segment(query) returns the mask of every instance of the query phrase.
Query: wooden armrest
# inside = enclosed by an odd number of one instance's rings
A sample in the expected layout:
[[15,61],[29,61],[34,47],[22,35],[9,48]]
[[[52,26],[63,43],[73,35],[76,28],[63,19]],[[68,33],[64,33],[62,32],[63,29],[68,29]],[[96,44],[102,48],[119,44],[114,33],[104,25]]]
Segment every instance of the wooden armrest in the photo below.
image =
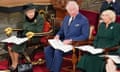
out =
[[72,44],[74,46],[86,45],[90,44],[90,46],[93,42],[93,40],[85,40],[83,41],[73,41]]
[[22,31],[24,29],[13,29],[13,31]]
[[45,36],[50,34],[54,31],[53,30],[52,28],[49,32],[45,32],[39,33],[35,33],[35,36]]
[[109,52],[118,50],[120,47],[120,46],[115,46],[117,47],[109,48],[104,48],[104,53],[108,53]]
[[[53,29],[52,29],[48,32],[35,33],[35,36],[43,36],[48,35],[53,32]],[[13,31],[22,31],[24,29],[13,29]]]
[[47,37],[49,39],[53,39],[54,37],[55,36],[51,35]]

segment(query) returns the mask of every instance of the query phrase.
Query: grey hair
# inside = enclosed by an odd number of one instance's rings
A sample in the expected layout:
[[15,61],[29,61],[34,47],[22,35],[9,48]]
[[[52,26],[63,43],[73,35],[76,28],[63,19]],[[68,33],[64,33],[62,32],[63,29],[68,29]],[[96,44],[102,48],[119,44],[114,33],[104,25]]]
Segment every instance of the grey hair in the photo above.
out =
[[115,22],[116,20],[116,13],[112,10],[106,10],[104,11],[103,11],[100,17],[104,14],[106,14],[110,17],[112,22]]
[[68,1],[68,3],[66,5],[66,10],[69,10],[69,7],[71,7],[71,4],[73,6],[78,10],[79,10],[79,6],[76,1]]

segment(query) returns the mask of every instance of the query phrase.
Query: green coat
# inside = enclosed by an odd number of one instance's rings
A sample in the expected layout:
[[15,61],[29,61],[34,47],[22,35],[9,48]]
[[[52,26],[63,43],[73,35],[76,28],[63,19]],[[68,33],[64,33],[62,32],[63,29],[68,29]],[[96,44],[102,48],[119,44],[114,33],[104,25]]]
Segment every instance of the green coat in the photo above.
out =
[[[38,15],[33,22],[30,22],[25,19],[23,23],[22,29],[23,27],[23,31],[22,35],[25,36],[26,33],[30,31],[35,33],[42,32],[44,23],[44,18],[43,20],[42,16]],[[19,53],[24,51],[24,50],[26,47],[26,43],[24,43],[20,45],[13,45],[13,46],[12,50]],[[40,40],[39,39],[38,37],[34,37],[30,40],[34,43],[36,43]]]
[[[113,23],[109,24],[108,28],[106,28],[104,23],[101,23],[98,30],[96,37],[93,44],[95,48],[109,48],[119,45],[120,39],[120,28],[119,24]],[[91,55],[93,54],[84,54],[81,58],[77,65],[77,67],[82,69],[86,71],[87,72],[105,72],[105,59],[101,57],[99,57],[97,56],[101,54]],[[120,54],[120,50],[112,52],[109,54]]]

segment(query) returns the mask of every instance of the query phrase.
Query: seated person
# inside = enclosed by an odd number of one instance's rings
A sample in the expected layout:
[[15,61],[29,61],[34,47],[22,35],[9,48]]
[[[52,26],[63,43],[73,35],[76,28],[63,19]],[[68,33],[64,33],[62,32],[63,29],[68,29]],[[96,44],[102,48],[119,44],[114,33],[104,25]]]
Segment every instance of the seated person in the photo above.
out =
[[[44,23],[44,21],[43,17],[39,15],[34,5],[33,4],[29,4],[27,5],[26,5],[23,7],[25,16],[24,17],[23,27],[22,30],[23,30],[22,35],[23,37],[26,36],[29,38],[32,38],[29,40],[34,43],[39,42],[40,39],[37,37],[31,37],[35,34],[33,33],[37,33],[42,32]],[[14,71],[17,67],[18,62],[19,54],[23,52],[26,47],[27,43],[25,41],[25,43],[18,45],[13,44],[11,45],[8,44],[8,50],[12,63],[10,67],[8,68],[13,72],[14,72]],[[7,35],[8,34],[11,33],[12,31],[12,28],[10,28],[10,29],[11,32],[9,32],[9,29],[6,28],[5,30]]]
[[[105,50],[110,48],[118,46],[120,41],[120,35],[119,31],[120,33],[120,28],[119,23],[118,25],[115,21],[116,19],[116,15],[114,11],[110,10],[106,10],[102,12],[101,16],[100,16],[103,22],[100,23],[97,34],[93,43],[93,46],[96,48],[105,48]],[[105,53],[99,54],[94,54],[94,55],[89,53],[85,53],[81,58],[77,65],[77,66],[81,71],[86,72],[106,72],[105,70],[105,66],[106,62],[104,57],[99,57],[99,55],[103,55]],[[119,54],[120,52],[119,50],[115,50],[117,51],[112,51],[108,53],[110,54]]]
[[120,15],[120,2],[119,2],[115,0],[105,0],[102,4],[100,9],[100,13],[101,12],[108,9],[113,10],[115,11],[117,15]]
[[[54,39],[58,39],[59,40],[62,36],[62,41],[64,44],[68,44],[68,45],[72,43],[72,41],[79,41],[88,39],[89,33],[89,25],[88,21],[85,16],[84,16],[80,13],[79,12],[79,5],[74,1],[69,1],[66,6],[66,9],[69,14],[70,15],[65,16],[64,21],[63,19],[62,25],[59,31],[54,38]],[[44,50],[46,62],[47,68],[52,72],[60,72],[61,67],[63,59],[64,52],[63,52],[59,50],[55,50],[53,47],[49,46],[43,49],[46,49]],[[73,17],[73,21],[72,19]]]

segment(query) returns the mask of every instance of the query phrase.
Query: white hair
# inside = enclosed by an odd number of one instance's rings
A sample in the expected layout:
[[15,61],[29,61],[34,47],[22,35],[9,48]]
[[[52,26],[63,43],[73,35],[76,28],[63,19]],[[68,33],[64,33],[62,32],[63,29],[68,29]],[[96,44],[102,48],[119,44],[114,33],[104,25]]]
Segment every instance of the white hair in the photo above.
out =
[[66,10],[69,10],[70,7],[73,6],[78,10],[79,10],[79,6],[76,1],[68,1],[67,5],[66,6]]
[[107,10],[103,11],[100,17],[103,17],[101,16],[105,14],[109,16],[112,22],[115,22],[116,20],[116,13],[112,10]]

